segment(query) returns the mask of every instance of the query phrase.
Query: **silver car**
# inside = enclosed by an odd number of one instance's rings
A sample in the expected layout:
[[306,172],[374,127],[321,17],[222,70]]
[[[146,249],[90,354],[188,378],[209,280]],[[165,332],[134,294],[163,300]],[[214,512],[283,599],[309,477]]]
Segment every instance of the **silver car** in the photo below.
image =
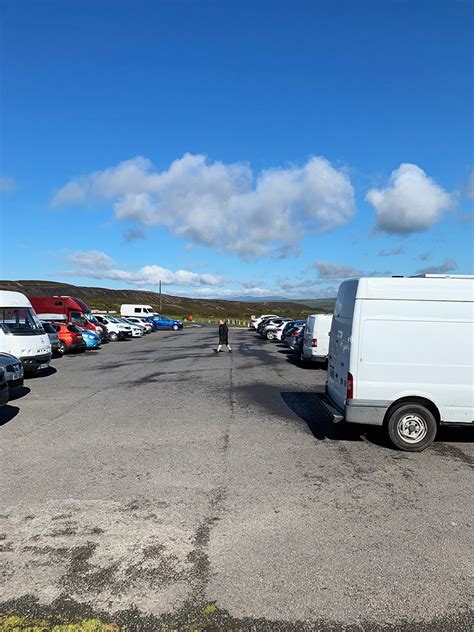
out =
[[17,357],[7,353],[0,353],[0,367],[3,369],[7,383],[9,388],[15,388],[23,385],[24,377],[24,370],[21,361]]

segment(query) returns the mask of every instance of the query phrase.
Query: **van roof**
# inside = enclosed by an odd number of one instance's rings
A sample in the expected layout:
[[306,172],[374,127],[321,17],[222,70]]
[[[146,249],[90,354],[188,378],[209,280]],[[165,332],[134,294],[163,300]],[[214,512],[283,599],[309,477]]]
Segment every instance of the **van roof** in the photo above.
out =
[[0,290],[0,307],[27,307],[31,308],[32,306],[28,298],[23,294],[19,292],[3,290]]
[[474,276],[425,275],[416,277],[392,277],[388,278],[380,277],[361,278],[358,282],[356,299],[387,299],[433,301],[453,301],[474,302]]

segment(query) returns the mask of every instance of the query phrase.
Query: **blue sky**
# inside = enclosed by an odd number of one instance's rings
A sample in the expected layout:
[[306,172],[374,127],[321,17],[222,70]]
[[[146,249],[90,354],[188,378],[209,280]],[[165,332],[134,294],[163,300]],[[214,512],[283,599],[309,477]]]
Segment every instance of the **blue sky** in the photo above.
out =
[[168,293],[199,296],[284,295],[291,297],[332,296],[343,278],[363,274],[412,274],[421,270],[473,274],[474,159],[473,154],[473,5],[468,1],[275,2],[33,1],[2,1],[2,109],[0,182],[3,223],[0,277],[14,279],[49,279],[89,285],[156,289],[161,278]]

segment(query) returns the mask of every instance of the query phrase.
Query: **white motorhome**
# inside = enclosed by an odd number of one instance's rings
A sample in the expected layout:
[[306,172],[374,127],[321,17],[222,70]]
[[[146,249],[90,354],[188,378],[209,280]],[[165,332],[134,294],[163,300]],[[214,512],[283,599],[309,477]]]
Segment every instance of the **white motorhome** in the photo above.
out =
[[131,316],[138,317],[149,317],[153,316],[158,315],[155,309],[151,305],[137,304],[122,304],[120,310],[121,316],[127,317]]
[[343,282],[339,288],[330,335],[325,403],[336,422],[344,419],[348,422],[384,426],[392,443],[401,450],[421,451],[433,442],[439,425],[473,425],[474,414],[474,277],[426,275],[422,277],[400,278],[364,278]]
[[50,341],[28,298],[19,292],[0,290],[0,351],[14,355],[21,360],[25,373],[32,373],[48,367],[52,355]]
[[327,359],[329,348],[329,334],[333,318],[332,314],[313,314],[307,318],[303,340],[301,359],[303,361],[308,361],[323,362]]

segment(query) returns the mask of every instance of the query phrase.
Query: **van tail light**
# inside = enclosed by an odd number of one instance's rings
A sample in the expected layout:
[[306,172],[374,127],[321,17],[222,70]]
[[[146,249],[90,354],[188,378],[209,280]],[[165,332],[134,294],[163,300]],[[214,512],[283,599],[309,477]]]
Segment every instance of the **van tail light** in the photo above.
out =
[[278,328],[277,331],[277,332],[281,332],[282,330],[282,328]]
[[317,347],[317,338],[313,338],[312,341],[312,347],[315,348]]
[[354,381],[353,377],[351,373],[348,373],[347,382],[347,399],[349,400],[353,399],[354,391]]

